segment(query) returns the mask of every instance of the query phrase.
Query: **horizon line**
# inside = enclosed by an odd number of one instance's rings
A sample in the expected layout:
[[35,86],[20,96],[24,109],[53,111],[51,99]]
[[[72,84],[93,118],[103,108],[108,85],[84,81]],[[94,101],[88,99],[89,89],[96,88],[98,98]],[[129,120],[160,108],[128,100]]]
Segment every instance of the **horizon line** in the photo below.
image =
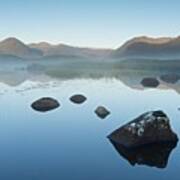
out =
[[67,42],[66,44],[66,42],[54,43],[47,40],[46,42],[46,40],[32,41],[28,41],[28,42],[24,40],[21,39],[23,38],[13,36],[9,36],[2,39],[0,39],[0,43],[4,41],[13,38],[11,39],[15,39],[21,42],[26,45],[38,44],[45,43],[51,46],[58,46],[63,45],[77,48],[90,49],[95,49],[99,50],[97,49],[106,50],[114,50],[120,47],[127,42],[133,40],[133,39],[142,38],[147,38],[156,40],[165,38],[174,39],[180,38],[180,35],[172,36],[163,36],[157,35],[159,36],[148,35],[150,36],[146,35],[139,35],[137,36],[132,36],[125,40],[116,47],[112,48],[114,47],[98,47],[78,45],[74,45]]

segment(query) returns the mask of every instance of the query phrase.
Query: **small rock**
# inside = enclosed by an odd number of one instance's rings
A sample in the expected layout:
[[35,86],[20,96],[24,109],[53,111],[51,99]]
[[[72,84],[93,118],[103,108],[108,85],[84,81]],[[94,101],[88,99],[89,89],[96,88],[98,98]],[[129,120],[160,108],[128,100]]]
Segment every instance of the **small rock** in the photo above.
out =
[[165,74],[161,76],[160,75],[160,79],[165,82],[168,83],[174,84],[178,82],[180,79],[180,75],[178,74]]
[[96,115],[101,118],[103,119],[107,117],[110,113],[110,111],[108,111],[105,107],[101,106],[99,106],[95,111]]
[[80,104],[84,103],[87,99],[84,95],[75,95],[70,98],[70,99],[73,103]]
[[58,101],[52,98],[48,97],[43,97],[45,98],[42,98],[34,102],[31,106],[34,110],[42,112],[44,112],[52,110],[58,108],[60,105]]
[[159,82],[156,78],[144,78],[141,82],[141,84],[145,87],[154,88],[158,87],[160,83]]
[[159,143],[164,142],[162,143],[171,142],[177,142],[178,138],[176,134],[171,130],[171,125],[170,127],[169,119],[165,113],[161,111],[151,111],[153,112],[149,112],[145,113],[138,117],[134,120],[130,122],[116,130],[108,136],[109,139],[114,142],[124,146],[128,148],[132,148],[155,143]]

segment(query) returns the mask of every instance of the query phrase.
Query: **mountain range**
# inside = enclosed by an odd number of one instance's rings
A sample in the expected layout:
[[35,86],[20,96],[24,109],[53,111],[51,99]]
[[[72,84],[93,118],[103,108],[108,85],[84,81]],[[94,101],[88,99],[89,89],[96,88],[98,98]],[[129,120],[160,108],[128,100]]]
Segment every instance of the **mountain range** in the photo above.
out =
[[15,38],[8,38],[0,42],[0,56],[7,57],[11,56],[18,57],[24,59],[38,59],[52,57],[60,58],[63,57],[72,57],[91,58],[102,58],[106,56],[111,53],[112,50],[108,49],[85,48],[75,47],[63,44],[54,45],[44,42],[38,43],[26,44],[19,40]]
[[15,38],[9,38],[4,40],[0,42],[0,56],[3,57],[10,56],[23,59],[39,59],[51,57],[61,58],[62,57],[66,57],[89,58],[107,58],[120,59],[118,60],[125,59],[156,59],[160,60],[173,59],[180,59],[180,37],[172,38],[165,37],[161,38],[152,38],[143,36],[141,37],[137,37],[132,39],[128,41],[120,47],[116,49],[107,49],[85,48],[75,47],[63,44],[53,45],[46,42],[34,43],[30,44],[26,44],[19,40]]
[[113,52],[112,56],[115,58],[120,58],[131,59],[135,58],[161,59],[180,59],[180,37],[172,38],[151,38],[143,36],[144,37],[140,37],[134,38],[128,41],[123,45],[119,48]]

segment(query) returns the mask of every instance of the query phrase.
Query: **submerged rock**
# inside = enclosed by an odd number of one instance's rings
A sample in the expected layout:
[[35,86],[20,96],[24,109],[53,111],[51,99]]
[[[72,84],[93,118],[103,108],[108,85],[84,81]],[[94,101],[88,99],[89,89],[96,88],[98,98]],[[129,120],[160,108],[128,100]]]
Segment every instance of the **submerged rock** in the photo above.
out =
[[172,84],[177,83],[180,79],[180,75],[178,74],[165,74],[161,76],[160,75],[160,79],[165,82],[167,83],[171,83]]
[[178,142],[161,143],[157,143],[145,146],[140,147],[138,148],[134,148],[130,149],[120,145],[120,144],[112,142],[113,145],[120,155],[128,161],[132,166],[139,165],[146,165],[151,167],[164,168],[167,166],[169,157],[173,149],[176,147],[177,143]]
[[31,106],[34,110],[42,112],[44,112],[52,110],[58,108],[60,105],[58,101],[52,98],[48,97],[43,97],[45,98],[42,98],[34,102]]
[[95,111],[96,115],[101,118],[103,119],[107,117],[110,113],[111,112],[104,107],[103,106],[99,106]]
[[159,82],[156,78],[152,78],[150,77],[148,78],[144,78],[141,82],[141,84],[145,87],[154,88],[158,87],[160,83]]
[[70,98],[70,99],[73,103],[80,104],[84,103],[87,99],[84,95],[75,95]]
[[178,138],[176,134],[171,130],[171,125],[170,127],[169,119],[165,113],[161,111],[151,111],[153,112],[149,112],[145,113],[138,117],[134,120],[130,122],[116,130],[107,137],[112,141],[128,148],[141,147],[139,146],[147,145],[155,143],[159,143],[164,142],[162,143],[171,142],[177,142]]

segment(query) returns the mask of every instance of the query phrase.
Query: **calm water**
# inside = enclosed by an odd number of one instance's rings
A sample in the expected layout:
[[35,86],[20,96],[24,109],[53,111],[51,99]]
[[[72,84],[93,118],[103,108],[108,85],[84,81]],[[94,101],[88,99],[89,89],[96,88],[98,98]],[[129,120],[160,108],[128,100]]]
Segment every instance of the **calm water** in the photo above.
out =
[[[163,169],[141,165],[131,166],[126,159],[122,158],[108,140],[107,135],[123,124],[143,113],[147,111],[160,109],[167,113],[170,118],[173,129],[180,137],[180,111],[177,110],[180,105],[180,95],[178,94],[177,87],[169,88],[163,86],[158,89],[144,89],[133,84],[132,87],[125,85],[126,83],[118,79],[110,78],[93,79],[53,80],[46,79],[45,82],[33,80],[25,80],[15,85],[7,78],[3,78],[7,81],[12,83],[0,83],[0,167],[0,179],[7,180],[50,180],[54,179],[71,180],[117,180],[122,179],[131,180],[136,178],[140,180],[160,180],[170,180],[168,179],[178,180],[180,175],[179,169],[180,161],[180,144],[171,152],[167,167]],[[47,113],[40,113],[32,110],[30,106],[33,101],[38,99],[44,96],[48,96],[56,98],[61,103],[61,107]],[[103,105],[111,111],[111,115],[104,120],[100,119],[95,115],[94,111],[98,105]],[[69,97],[77,93],[83,93],[88,99],[83,105],[77,105],[73,104],[69,101]]]

